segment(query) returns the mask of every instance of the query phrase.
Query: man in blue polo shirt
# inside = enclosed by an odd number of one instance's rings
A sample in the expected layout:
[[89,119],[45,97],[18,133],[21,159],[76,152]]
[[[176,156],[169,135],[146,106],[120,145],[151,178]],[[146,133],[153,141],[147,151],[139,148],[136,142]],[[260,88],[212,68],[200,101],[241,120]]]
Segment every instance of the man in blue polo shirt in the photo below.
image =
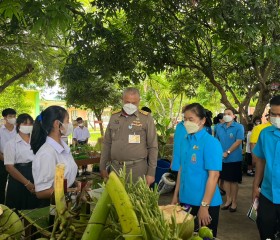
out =
[[220,175],[220,179],[224,181],[224,189],[226,193],[226,201],[223,207],[221,207],[221,210],[225,210],[229,209],[230,212],[236,212],[237,208],[238,182],[241,182],[242,178],[242,140],[244,140],[244,126],[234,121],[235,117],[233,110],[229,109],[225,109],[223,119],[224,123],[218,125],[216,129],[216,136],[219,140],[222,146],[223,152],[223,163],[222,170]]
[[[262,130],[259,137],[256,145],[252,151],[256,158],[256,171],[253,186],[253,193],[252,195],[253,199],[259,198],[259,205],[258,210],[257,223],[261,239],[275,239],[275,236],[279,230],[280,220],[280,95],[277,95],[270,100],[270,122],[273,125]],[[259,185],[262,179],[261,192],[259,192]]]

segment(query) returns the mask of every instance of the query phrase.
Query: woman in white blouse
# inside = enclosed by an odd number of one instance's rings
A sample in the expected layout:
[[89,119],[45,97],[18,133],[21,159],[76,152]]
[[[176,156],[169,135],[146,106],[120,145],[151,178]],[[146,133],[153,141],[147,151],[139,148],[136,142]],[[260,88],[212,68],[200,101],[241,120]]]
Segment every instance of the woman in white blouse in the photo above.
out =
[[35,192],[35,188],[33,183],[32,168],[32,163],[35,157],[31,149],[30,144],[30,134],[33,128],[33,119],[30,115],[26,114],[20,114],[16,121],[16,127],[17,135],[13,138],[5,145],[4,152],[4,162],[6,169],[10,176],[8,183],[6,199],[6,205],[11,208],[14,208],[18,210],[27,209],[32,209],[38,207],[39,201],[36,197]]
[[46,109],[37,117],[35,121],[31,139],[31,147],[35,155],[32,167],[32,170],[34,178],[36,196],[40,199],[46,199],[45,205],[47,205],[54,191],[54,186],[55,168],[58,163],[64,163],[66,167],[65,169],[64,178],[67,179],[67,187],[71,187],[75,182],[77,171],[77,166],[73,158],[69,146],[60,138],[63,136],[67,136],[72,133],[73,127],[71,123],[69,123],[69,116],[66,110],[59,106],[51,106]]

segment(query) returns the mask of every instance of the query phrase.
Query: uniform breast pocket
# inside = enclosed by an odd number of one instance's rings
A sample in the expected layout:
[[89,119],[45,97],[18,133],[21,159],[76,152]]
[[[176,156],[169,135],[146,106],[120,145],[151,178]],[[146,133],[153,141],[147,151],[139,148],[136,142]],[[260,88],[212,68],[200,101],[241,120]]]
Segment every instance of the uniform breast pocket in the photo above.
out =
[[133,130],[136,135],[139,135],[143,137],[144,135],[145,137],[145,129],[143,127],[137,126],[138,127],[134,127]]
[[119,134],[120,130],[119,126],[110,126],[111,137],[113,141],[120,139],[119,138]]

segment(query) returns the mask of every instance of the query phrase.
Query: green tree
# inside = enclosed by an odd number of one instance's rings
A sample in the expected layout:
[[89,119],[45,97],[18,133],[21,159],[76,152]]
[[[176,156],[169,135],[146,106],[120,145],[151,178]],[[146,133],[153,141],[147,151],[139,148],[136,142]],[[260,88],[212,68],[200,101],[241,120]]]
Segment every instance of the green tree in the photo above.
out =
[[54,84],[54,76],[58,74],[60,67],[66,57],[68,50],[65,38],[74,18],[82,9],[81,4],[74,0],[58,1],[52,1],[14,0],[16,1],[4,0],[0,2],[0,59],[1,63],[0,68],[0,93],[7,87],[17,81],[17,84],[34,85]]
[[5,89],[0,96],[0,112],[1,112],[6,108],[12,108],[16,110],[17,112],[17,114],[26,113],[30,114],[30,110],[31,104],[25,101],[25,94],[23,89],[19,86],[12,86],[10,87]]
[[116,89],[114,83],[109,83],[109,79],[102,79],[102,76],[95,74],[92,70],[92,65],[84,65],[75,61],[70,61],[65,65],[65,66],[62,72],[61,79],[61,83],[65,90],[65,99],[68,105],[71,105],[79,108],[83,107],[87,109],[91,109],[100,123],[100,130],[102,137],[104,134],[104,130],[103,125],[101,121],[102,114],[104,109],[109,106],[113,106],[119,104],[121,98],[119,93]]
[[[219,92],[221,96],[221,102],[228,108],[237,109],[244,123],[247,117],[247,109],[252,98],[258,98],[255,114],[262,113],[265,106],[273,93],[270,88],[274,80],[273,73],[279,64],[280,39],[278,35],[279,31],[279,6],[277,1],[264,1],[260,0],[242,1],[211,1],[203,0],[196,3],[192,1],[175,1],[171,0],[153,1],[140,0],[124,1],[110,1],[98,0],[93,3],[96,8],[96,13],[99,25],[98,31],[92,34],[102,43],[110,41],[111,45],[119,45],[126,51],[119,54],[111,51],[110,68],[125,74],[124,69],[116,64],[127,60],[131,65],[129,70],[139,71],[139,62],[142,70],[151,73],[165,69],[169,66],[198,71],[204,75],[208,80]],[[116,31],[116,25],[118,32],[116,41],[113,37]]]

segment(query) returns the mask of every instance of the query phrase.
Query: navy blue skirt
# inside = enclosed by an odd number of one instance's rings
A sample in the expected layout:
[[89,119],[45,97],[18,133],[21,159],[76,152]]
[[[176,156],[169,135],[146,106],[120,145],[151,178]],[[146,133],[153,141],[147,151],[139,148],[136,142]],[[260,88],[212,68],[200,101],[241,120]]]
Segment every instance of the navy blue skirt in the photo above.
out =
[[[31,193],[23,184],[15,179],[11,176],[9,175],[8,185],[7,189],[6,200],[6,204],[9,208],[13,208],[17,210],[32,209],[39,207],[40,203],[40,200],[36,197],[35,193]],[[32,174],[32,164],[31,162],[27,164],[15,164],[14,166],[26,179],[30,180],[31,183],[35,183],[34,182]]]
[[242,163],[240,160],[239,162],[235,162],[225,163],[222,164],[222,170],[220,173],[220,179],[230,182],[241,182],[242,180]]

